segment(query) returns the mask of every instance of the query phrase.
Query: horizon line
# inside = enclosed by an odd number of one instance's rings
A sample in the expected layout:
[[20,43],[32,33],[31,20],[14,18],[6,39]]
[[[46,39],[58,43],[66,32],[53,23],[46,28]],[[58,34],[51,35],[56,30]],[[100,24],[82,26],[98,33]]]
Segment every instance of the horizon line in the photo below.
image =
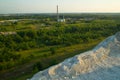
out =
[[[0,13],[0,15],[7,14],[57,14],[54,12],[18,12],[20,13],[15,12],[17,13]],[[114,13],[119,14],[120,12],[62,12],[58,14],[70,14],[68,13],[76,14],[80,14],[93,13],[102,13],[100,14],[105,13],[109,13],[107,14]]]

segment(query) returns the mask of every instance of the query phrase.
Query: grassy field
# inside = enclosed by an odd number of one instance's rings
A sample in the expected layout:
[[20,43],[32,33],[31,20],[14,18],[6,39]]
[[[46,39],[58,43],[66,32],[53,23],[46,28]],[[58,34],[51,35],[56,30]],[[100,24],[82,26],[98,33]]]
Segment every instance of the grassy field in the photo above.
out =
[[[44,69],[48,67],[56,64],[60,62],[65,60],[65,59],[81,53],[83,52],[91,49],[104,39],[104,38],[102,39],[93,41],[93,42],[82,44],[73,45],[68,47],[60,47],[62,46],[57,47],[56,51],[55,54],[54,54],[50,56],[49,54],[51,54],[50,49],[52,47],[56,47],[56,46],[45,47],[43,48],[28,50],[19,52],[24,58],[29,56],[31,55],[35,56],[31,58],[33,59],[30,59],[28,63],[23,65],[19,67],[16,67],[16,70],[15,68],[13,69],[18,71],[16,71],[10,70],[15,73],[8,72],[12,75],[11,78],[7,79],[8,80],[25,80],[32,77],[33,75],[34,74],[40,70],[32,70],[32,68],[34,64],[35,63],[39,62],[43,65],[45,66],[42,66],[42,69]],[[13,75],[14,73],[14,77]],[[18,73],[19,72],[21,73]],[[16,73],[18,74],[15,74]]]
[[116,14],[117,15],[99,14],[71,14],[66,14],[66,22],[64,23],[57,23],[56,20],[56,15],[52,16],[46,15],[29,15],[15,16],[17,15],[11,16],[0,16],[0,33],[16,32],[16,34],[9,35],[1,34],[0,37],[0,80],[27,80],[25,79],[30,78],[37,72],[43,70],[49,67],[59,63],[63,61],[68,58],[72,57],[76,55],[89,50],[96,46],[97,44],[107,37],[112,35],[119,31],[120,31],[120,25],[119,20],[120,22],[120,16]]

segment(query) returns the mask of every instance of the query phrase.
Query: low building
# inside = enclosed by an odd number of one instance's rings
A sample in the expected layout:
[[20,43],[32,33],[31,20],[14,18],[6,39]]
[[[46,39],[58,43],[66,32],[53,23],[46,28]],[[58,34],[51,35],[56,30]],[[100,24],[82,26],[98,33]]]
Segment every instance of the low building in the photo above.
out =
[[58,19],[58,22],[65,22],[65,19]]

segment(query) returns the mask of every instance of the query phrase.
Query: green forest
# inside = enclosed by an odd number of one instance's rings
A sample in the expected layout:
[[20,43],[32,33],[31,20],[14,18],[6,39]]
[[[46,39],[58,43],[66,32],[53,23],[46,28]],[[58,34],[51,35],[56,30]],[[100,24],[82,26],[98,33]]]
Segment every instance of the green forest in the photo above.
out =
[[[102,14],[98,13],[100,14],[64,14],[66,18],[66,22],[56,22],[56,19],[55,14],[42,14],[16,15],[4,16],[0,16],[0,67],[0,79],[7,80],[25,80],[28,78],[32,77],[33,74],[48,67],[56,64],[68,58],[85,51],[88,50],[92,49],[94,47],[100,42],[109,36],[113,35],[114,34],[119,31],[120,31],[120,22],[119,24],[120,18],[120,14]],[[15,32],[15,34],[8,34],[8,32]],[[10,76],[13,75],[14,73],[14,76]],[[14,20],[12,21],[9,20]]]

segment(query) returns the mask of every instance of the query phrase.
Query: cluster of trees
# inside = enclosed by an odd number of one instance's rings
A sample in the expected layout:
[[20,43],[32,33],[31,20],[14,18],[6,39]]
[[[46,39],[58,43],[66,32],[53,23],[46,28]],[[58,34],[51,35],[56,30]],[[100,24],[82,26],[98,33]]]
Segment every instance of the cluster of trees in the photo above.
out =
[[[79,24],[71,24],[64,26],[59,27],[55,27],[48,29],[32,30],[18,31],[17,34],[11,35],[0,35],[0,70],[5,69],[3,65],[3,63],[7,63],[6,62],[18,60],[24,62],[23,60],[19,60],[21,59],[21,55],[20,54],[16,54],[16,51],[29,50],[29,49],[38,48],[46,46],[53,46],[57,45],[68,46],[75,44],[87,43],[88,42],[93,41],[100,38],[109,36],[120,30],[119,24],[112,22],[112,23],[110,22],[106,23],[102,23],[98,21],[99,22],[94,22],[87,24],[89,23]],[[51,48],[51,53],[53,54],[55,53],[55,49]],[[9,68],[11,67],[7,67],[5,68]]]

